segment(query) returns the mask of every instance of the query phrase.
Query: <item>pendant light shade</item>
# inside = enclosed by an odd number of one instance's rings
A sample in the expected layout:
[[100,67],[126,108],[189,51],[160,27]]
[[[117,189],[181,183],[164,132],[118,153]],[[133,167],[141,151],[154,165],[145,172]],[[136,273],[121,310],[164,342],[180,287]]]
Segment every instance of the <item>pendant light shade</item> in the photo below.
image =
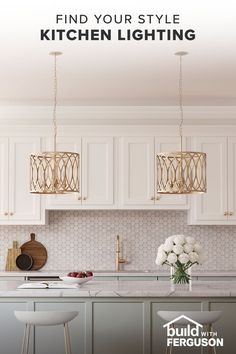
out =
[[176,55],[178,55],[180,59],[179,84],[179,96],[180,118],[179,132],[180,138],[180,151],[160,153],[156,156],[157,180],[157,193],[166,194],[181,194],[206,193],[206,154],[202,152],[183,151],[182,144],[183,109],[182,90],[182,56],[188,54],[187,52],[177,52]]
[[57,73],[56,60],[58,55],[63,54],[60,52],[49,53],[54,56],[54,98],[53,115],[54,137],[54,147],[53,151],[43,152],[35,154],[31,154],[30,159],[30,192],[38,194],[60,194],[72,192],[79,192],[79,177],[80,155],[74,152],[60,152],[56,150],[57,138],[57,123],[56,119],[57,97]]

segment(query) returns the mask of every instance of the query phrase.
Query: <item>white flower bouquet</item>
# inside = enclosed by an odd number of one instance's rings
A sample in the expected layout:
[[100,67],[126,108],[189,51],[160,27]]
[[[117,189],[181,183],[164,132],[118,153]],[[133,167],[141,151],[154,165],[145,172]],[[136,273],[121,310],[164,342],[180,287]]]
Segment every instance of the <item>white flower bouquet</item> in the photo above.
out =
[[173,275],[171,276],[171,280],[176,284],[189,284],[191,278],[187,271],[195,264],[202,264],[203,260],[202,246],[196,242],[194,238],[190,236],[186,237],[183,235],[174,235],[167,238],[164,244],[161,245],[158,249],[156,261],[156,265],[162,265],[166,264],[174,269]]

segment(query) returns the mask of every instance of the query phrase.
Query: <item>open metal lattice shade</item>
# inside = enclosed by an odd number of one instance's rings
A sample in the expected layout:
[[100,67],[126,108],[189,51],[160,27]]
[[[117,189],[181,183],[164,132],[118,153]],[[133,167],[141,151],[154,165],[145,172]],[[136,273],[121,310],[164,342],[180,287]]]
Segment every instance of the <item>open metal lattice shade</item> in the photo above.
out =
[[46,194],[60,194],[72,192],[79,192],[79,165],[80,157],[78,153],[70,152],[44,152],[37,154],[31,154],[30,159],[30,189],[31,193]]
[[157,193],[174,194],[181,194],[202,193],[206,193],[206,154],[201,152],[195,152],[183,151],[181,152],[177,152],[159,153],[156,158],[157,178]]

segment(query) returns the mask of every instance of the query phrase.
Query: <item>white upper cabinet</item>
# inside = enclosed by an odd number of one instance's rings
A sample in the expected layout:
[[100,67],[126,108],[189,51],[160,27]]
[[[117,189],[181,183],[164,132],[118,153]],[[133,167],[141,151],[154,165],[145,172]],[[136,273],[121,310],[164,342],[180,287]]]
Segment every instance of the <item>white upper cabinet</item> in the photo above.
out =
[[236,220],[236,137],[229,137],[228,140],[228,202],[227,215],[229,223],[234,222],[235,225]]
[[112,205],[114,201],[113,198],[113,168],[114,170],[113,161],[113,137],[84,137],[82,143],[82,205]]
[[121,175],[119,189],[122,196],[122,204],[127,205],[154,205],[154,138],[150,137],[125,137],[121,139],[120,151],[121,151],[120,157],[121,159],[120,168]]
[[[185,195],[179,195],[171,194],[173,195],[163,194],[158,194],[156,188],[156,178],[157,174],[156,163],[156,156],[158,153],[165,152],[173,152],[180,151],[180,138],[178,137],[157,137],[159,138],[155,138],[155,203],[157,206],[160,205],[162,210],[164,205],[166,209],[170,207],[171,205],[173,210],[174,209],[176,205],[176,209],[184,208],[188,208],[187,201],[187,196]],[[183,147],[185,150],[186,146],[186,139],[183,139]]]
[[0,141],[0,223],[1,221],[2,220],[8,220],[8,159],[8,138],[2,138],[1,136]]
[[179,139],[174,137],[161,137],[157,138],[151,137],[126,137],[121,139],[120,144],[120,169],[121,175],[119,189],[119,193],[122,197],[121,204],[125,206],[132,206],[134,208],[143,208],[141,207],[156,209],[184,209],[188,208],[186,196],[158,194],[156,190],[156,154],[160,152],[179,150],[180,146]]
[[71,193],[60,195],[47,197],[47,209],[80,209],[105,208],[113,205],[113,162],[113,137],[86,137],[80,138],[74,137],[58,138],[57,150],[77,152],[80,153],[80,193]]
[[[189,224],[223,224],[227,223],[228,201],[229,189],[234,184],[232,178],[233,178],[232,171],[235,173],[235,146],[231,143],[231,158],[233,163],[229,177],[230,182],[228,187],[228,170],[227,153],[228,143],[226,137],[197,137],[192,139],[192,149],[196,151],[205,152],[207,155],[207,194],[195,195],[191,196],[191,208],[189,216]],[[234,196],[232,200],[236,200]]]
[[40,144],[40,138],[36,137],[13,137],[9,138],[1,138],[0,143],[0,159],[1,171],[0,176],[1,202],[1,224],[8,224],[12,225],[17,224],[45,224],[45,214],[41,204],[41,199],[39,195],[34,195],[30,193],[30,154],[34,152],[39,152],[41,147]]

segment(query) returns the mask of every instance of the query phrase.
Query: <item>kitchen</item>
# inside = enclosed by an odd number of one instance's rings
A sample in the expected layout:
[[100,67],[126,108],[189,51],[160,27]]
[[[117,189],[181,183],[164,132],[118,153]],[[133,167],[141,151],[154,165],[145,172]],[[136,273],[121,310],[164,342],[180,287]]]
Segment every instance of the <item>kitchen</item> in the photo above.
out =
[[[140,8],[138,14],[167,13],[168,18],[178,19],[183,30],[192,29],[197,36],[191,41],[185,39],[145,41],[85,41],[69,43],[65,41],[40,41],[40,29],[54,27],[56,14],[86,14],[89,28],[92,13],[87,4],[61,7],[44,9],[46,5],[32,4],[25,0],[31,20],[25,27],[18,25],[25,12],[15,2],[16,14],[2,4],[0,40],[3,53],[0,74],[2,84],[0,90],[0,354],[33,353],[119,354],[204,353],[209,351],[228,354],[234,353],[234,328],[236,309],[236,188],[236,144],[235,49],[230,41],[235,30],[234,20],[226,22],[222,35],[214,35],[222,15],[222,8],[219,4],[209,27],[210,6],[199,22],[200,4],[194,4],[196,12],[192,13],[189,5],[177,11],[174,7],[161,11]],[[220,346],[187,348],[172,347],[166,326],[173,323],[173,312],[178,320],[183,315],[217,333]],[[131,14],[132,29],[153,31],[152,22],[135,28],[133,19],[139,17],[128,4],[121,1],[119,13]],[[129,30],[128,20],[126,24],[112,23],[110,31]],[[10,14],[15,20],[12,32],[6,32]],[[53,317],[61,314],[70,316],[64,322]],[[105,15],[110,12],[95,8],[94,13]],[[26,44],[24,52],[19,49],[23,37]],[[233,10],[227,14],[235,19]],[[169,31],[167,23],[162,28]],[[209,345],[214,336],[209,335]],[[222,42],[219,50],[218,46],[220,37]]]

